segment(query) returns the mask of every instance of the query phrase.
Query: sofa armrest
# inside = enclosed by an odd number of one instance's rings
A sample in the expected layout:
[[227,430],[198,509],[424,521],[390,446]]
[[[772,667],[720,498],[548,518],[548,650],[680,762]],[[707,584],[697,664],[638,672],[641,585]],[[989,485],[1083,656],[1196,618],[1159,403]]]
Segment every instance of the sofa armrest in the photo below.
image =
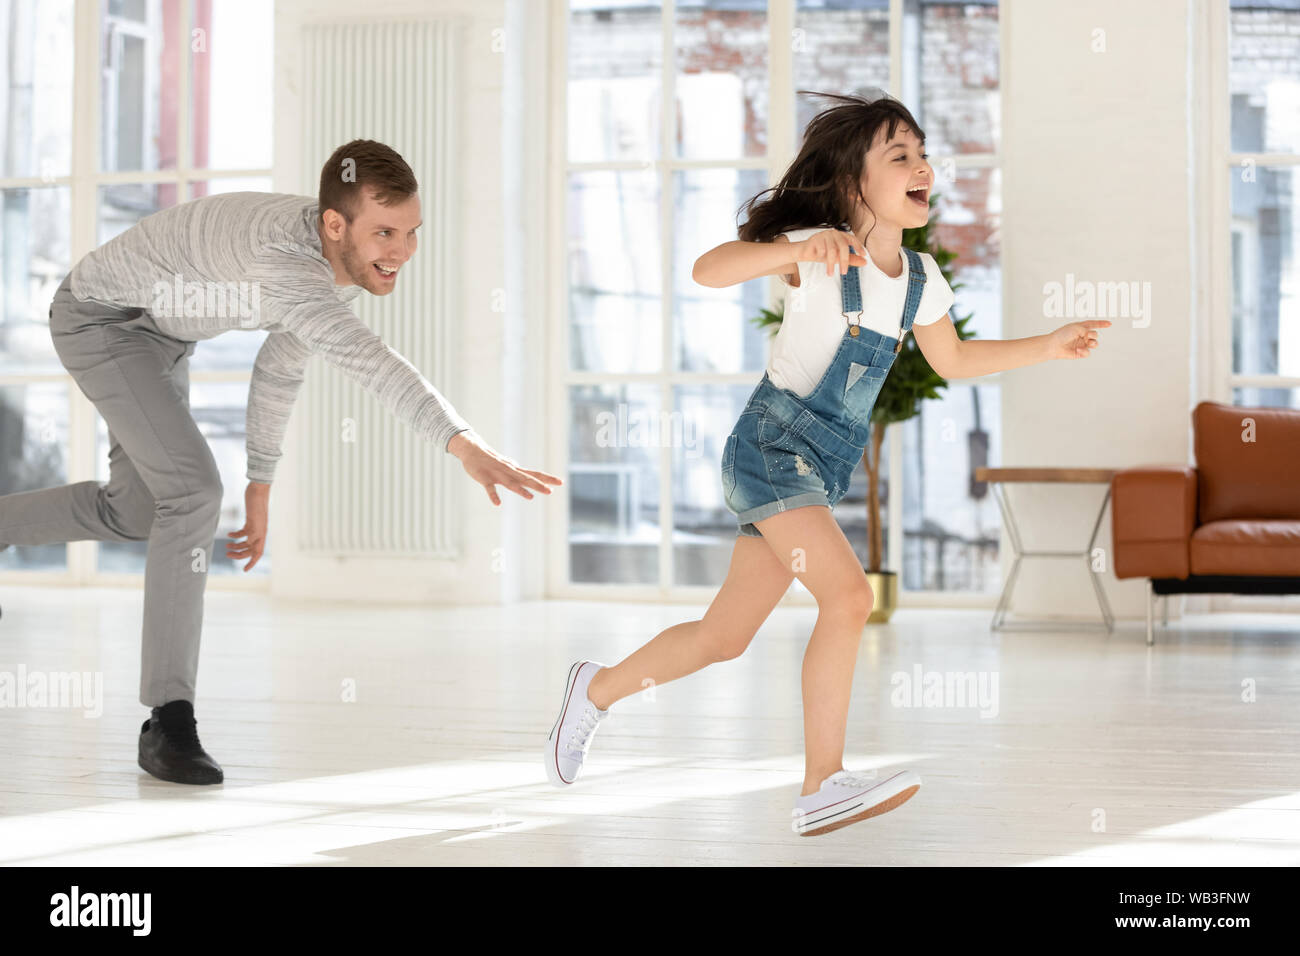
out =
[[1190,539],[1196,527],[1197,513],[1197,469],[1186,465],[1155,465],[1122,470],[1111,479],[1112,515],[1113,569],[1116,577],[1187,578],[1190,572]]

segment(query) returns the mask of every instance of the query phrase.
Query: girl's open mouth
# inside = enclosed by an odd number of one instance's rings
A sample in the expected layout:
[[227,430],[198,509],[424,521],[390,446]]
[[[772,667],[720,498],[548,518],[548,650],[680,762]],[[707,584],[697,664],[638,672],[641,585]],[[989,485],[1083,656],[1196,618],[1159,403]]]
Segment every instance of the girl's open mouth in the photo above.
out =
[[923,184],[907,191],[907,197],[914,202],[923,207],[928,208],[928,185]]

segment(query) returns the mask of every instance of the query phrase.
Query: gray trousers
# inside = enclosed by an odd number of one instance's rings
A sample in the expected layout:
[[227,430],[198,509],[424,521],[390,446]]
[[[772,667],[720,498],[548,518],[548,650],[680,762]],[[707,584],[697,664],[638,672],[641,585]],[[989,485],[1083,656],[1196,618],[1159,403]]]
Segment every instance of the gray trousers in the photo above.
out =
[[107,424],[110,444],[110,478],[106,486],[92,480],[0,497],[0,544],[45,545],[79,540],[148,541],[144,580],[141,703],[154,707],[178,699],[194,701],[205,586],[220,515],[223,490],[216,461],[189,410],[188,360],[196,344],[175,339],[159,330],[147,310],[118,308],[93,301],[80,302],[72,295],[67,277],[54,297],[49,316],[51,334],[57,355]]

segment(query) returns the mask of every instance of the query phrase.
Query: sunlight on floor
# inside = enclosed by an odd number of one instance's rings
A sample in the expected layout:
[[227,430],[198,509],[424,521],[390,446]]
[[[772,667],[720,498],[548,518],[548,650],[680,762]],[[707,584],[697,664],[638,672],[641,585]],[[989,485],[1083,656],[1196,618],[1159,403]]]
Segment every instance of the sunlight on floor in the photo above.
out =
[[[802,758],[799,754],[753,760],[721,768],[682,767],[670,759],[604,762],[570,790],[560,791],[541,778],[541,753],[514,753],[503,760],[459,761],[217,790],[182,789],[141,776],[141,799],[105,802],[86,807],[0,818],[0,865],[191,865],[268,865],[336,861],[320,853],[413,836],[446,834],[441,843],[464,842],[581,822],[587,818],[625,815],[692,801],[720,801],[773,791],[761,804],[764,814],[774,800],[772,825],[778,827],[802,780]],[[862,772],[923,763],[927,755],[905,754],[845,759],[846,766]]]
[[1104,846],[1035,862],[1027,865],[1172,866],[1269,866],[1300,865],[1300,793],[1293,793],[1147,830],[1126,837],[1114,832],[1099,834],[1107,840]]

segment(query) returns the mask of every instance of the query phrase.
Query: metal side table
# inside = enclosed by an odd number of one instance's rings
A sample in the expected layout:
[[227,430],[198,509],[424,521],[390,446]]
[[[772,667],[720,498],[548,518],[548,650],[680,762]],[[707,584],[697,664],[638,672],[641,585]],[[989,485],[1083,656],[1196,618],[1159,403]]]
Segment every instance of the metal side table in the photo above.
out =
[[[1096,574],[1092,569],[1089,561],[1110,496],[1110,483],[1117,471],[1108,469],[1064,468],[999,468],[979,467],[975,473],[976,480],[992,483],[1005,520],[1014,553],[1014,560],[995,611],[990,630],[1039,629],[1104,629],[1109,633],[1113,631],[1113,615]],[[1028,551],[1023,549],[1004,486],[1010,483],[1105,483],[1106,489],[1087,547],[1082,551]],[[1082,557],[1104,619],[1100,623],[1020,620],[1007,622],[1006,617],[1022,557]]]

